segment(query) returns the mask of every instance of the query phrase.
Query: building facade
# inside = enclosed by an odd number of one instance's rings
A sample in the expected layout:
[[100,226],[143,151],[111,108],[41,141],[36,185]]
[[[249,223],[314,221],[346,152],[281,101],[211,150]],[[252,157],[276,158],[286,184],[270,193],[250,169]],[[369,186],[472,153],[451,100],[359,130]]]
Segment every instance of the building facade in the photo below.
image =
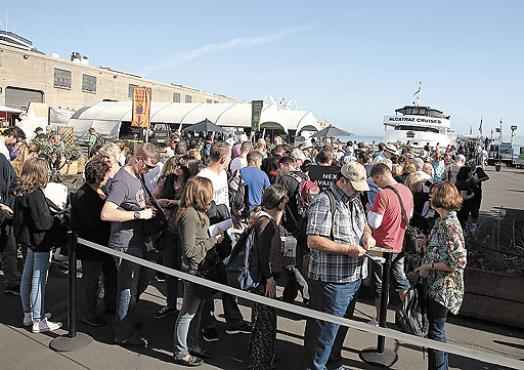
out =
[[52,107],[74,110],[93,105],[101,101],[126,101],[131,100],[133,88],[137,86],[143,86],[152,88],[152,101],[162,103],[222,103],[235,101],[231,98],[223,95],[210,93],[182,85],[165,83],[145,79],[140,76],[114,70],[108,67],[98,67],[90,66],[86,57],[82,57],[77,53],[72,53],[71,58],[66,60],[54,55],[47,55],[33,48],[31,42],[15,34],[0,31],[0,105],[25,110],[31,102],[45,103]]

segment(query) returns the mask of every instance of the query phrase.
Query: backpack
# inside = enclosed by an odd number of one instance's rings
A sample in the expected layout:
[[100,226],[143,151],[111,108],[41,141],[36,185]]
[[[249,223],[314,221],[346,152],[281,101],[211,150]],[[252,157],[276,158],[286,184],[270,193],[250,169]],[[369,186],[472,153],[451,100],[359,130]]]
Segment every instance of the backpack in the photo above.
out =
[[292,178],[298,182],[298,190],[296,194],[295,203],[296,201],[296,207],[298,214],[301,218],[305,217],[311,199],[305,199],[303,193],[303,189],[314,188],[313,182],[307,176],[303,177],[295,172],[290,172],[286,175]]
[[233,247],[230,255],[224,261],[228,284],[235,288],[243,290],[250,290],[259,287],[259,252],[255,246],[256,240],[256,224],[261,217],[266,217],[273,221],[272,216],[262,211],[257,214],[255,223],[242,233],[237,242]]
[[414,284],[408,291],[400,309],[395,313],[395,321],[400,326],[401,330],[407,333],[423,337],[427,336],[429,329],[429,321],[427,315],[427,307],[425,287],[421,284]]
[[229,195],[230,205],[232,212],[236,214],[241,214],[246,212],[243,211],[247,210],[247,197],[246,184],[240,175],[240,171],[236,171],[234,175],[229,178],[228,183],[228,189]]

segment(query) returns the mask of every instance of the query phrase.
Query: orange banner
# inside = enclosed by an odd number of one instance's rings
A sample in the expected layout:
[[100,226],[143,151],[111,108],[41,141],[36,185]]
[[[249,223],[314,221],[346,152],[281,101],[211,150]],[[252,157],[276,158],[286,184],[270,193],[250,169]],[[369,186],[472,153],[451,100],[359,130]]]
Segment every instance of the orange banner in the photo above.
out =
[[134,127],[145,128],[149,128],[150,124],[151,98],[152,92],[151,88],[145,87],[134,87],[133,91],[132,110],[132,119],[131,126]]

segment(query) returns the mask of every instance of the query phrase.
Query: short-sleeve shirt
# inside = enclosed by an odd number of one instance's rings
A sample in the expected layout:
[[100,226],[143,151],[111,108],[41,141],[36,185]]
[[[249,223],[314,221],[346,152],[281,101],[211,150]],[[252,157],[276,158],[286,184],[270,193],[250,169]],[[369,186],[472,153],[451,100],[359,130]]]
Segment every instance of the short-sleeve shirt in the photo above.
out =
[[212,182],[213,188],[213,199],[217,206],[223,204],[229,208],[229,192],[227,175],[226,171],[222,170],[220,174],[217,175],[216,172],[212,171],[208,168],[204,168],[199,172],[197,176],[207,178]]
[[[385,188],[379,191],[376,197],[373,205],[370,211],[383,216],[382,223],[377,229],[372,232],[378,246],[392,249],[396,252],[400,252],[403,246],[404,236],[407,226],[402,220],[401,207],[398,197],[393,190]],[[412,193],[405,185],[397,183],[393,186],[400,194],[408,220],[413,214],[414,203]]]
[[[123,210],[130,211],[140,211],[146,209],[146,193],[140,180],[131,174],[123,166],[109,182],[107,202],[113,203]],[[109,246],[116,249],[143,249],[145,246],[145,237],[143,221],[136,220],[124,222],[112,222],[110,235]]]
[[251,209],[256,206],[261,205],[262,197],[264,190],[270,186],[269,178],[266,173],[256,167],[248,166],[240,169],[240,175],[246,184],[247,188],[248,200],[248,207]]
[[[326,193],[322,193],[313,199],[308,212],[307,236],[316,235],[331,239],[338,243],[350,245],[360,245],[366,223],[366,217],[364,208],[358,196],[350,198],[333,183],[330,189],[335,199],[335,212],[332,216],[329,197]],[[334,283],[348,283],[367,278],[367,265],[364,258],[332,253],[311,249],[311,255],[309,267],[309,278],[315,280]]]

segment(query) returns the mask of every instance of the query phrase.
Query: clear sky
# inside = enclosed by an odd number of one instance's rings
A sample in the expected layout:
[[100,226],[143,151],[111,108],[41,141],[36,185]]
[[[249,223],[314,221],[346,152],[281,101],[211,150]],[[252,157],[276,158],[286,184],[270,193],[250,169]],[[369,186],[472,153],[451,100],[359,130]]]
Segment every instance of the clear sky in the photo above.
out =
[[62,0],[34,1],[4,1],[0,7],[0,19],[8,12],[9,29],[32,40],[36,47],[46,52],[55,52],[67,58],[73,50],[89,56],[92,64],[109,66],[166,82],[177,82],[247,100],[272,96],[276,99],[283,97],[339,126],[361,135],[382,134],[383,116],[412,101],[419,80],[423,83],[423,102],[452,114],[452,123],[459,133],[477,129],[482,115],[486,134],[502,117],[506,129],[515,122],[524,129],[524,1],[446,1],[430,2],[376,1],[370,2],[336,1],[145,1],[138,8],[130,1],[91,1],[75,2]]

